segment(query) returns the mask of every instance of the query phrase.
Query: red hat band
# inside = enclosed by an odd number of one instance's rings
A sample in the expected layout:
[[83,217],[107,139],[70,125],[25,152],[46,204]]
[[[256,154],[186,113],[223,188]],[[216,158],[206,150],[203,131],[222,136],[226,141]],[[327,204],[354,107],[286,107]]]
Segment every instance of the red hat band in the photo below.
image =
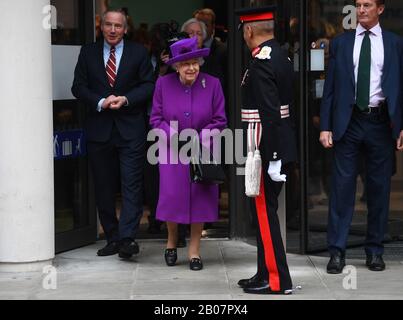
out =
[[271,20],[275,19],[274,18],[274,13],[270,12],[266,13],[262,13],[249,15],[241,16],[240,19],[242,23],[258,21]]

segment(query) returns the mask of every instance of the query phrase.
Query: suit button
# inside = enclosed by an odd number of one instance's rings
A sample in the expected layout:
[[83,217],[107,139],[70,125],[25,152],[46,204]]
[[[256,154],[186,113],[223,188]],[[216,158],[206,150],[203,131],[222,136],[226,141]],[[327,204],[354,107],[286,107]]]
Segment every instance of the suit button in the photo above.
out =
[[188,117],[190,117],[190,113],[189,112],[185,112],[185,116]]

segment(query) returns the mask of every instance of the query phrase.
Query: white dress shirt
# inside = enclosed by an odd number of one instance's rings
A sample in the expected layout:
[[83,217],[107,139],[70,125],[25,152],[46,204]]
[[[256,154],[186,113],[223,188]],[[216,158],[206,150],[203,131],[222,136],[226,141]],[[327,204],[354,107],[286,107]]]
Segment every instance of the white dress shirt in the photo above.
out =
[[[123,54],[124,46],[124,41],[122,40],[115,46],[116,52],[115,50],[116,62],[116,69],[117,73],[118,73],[121,60]],[[105,40],[104,43],[104,59],[105,69],[108,61],[110,57],[110,53],[111,47]]]
[[[382,78],[384,66],[384,45],[383,41],[382,30],[379,23],[376,26],[369,30],[370,31],[371,49],[371,64],[370,97],[370,106],[378,106],[381,102],[385,100],[385,97],[382,90]],[[355,74],[356,88],[357,86],[359,63],[361,48],[362,44],[365,34],[366,29],[359,24],[356,30],[356,34],[354,50],[354,70]]]
[[[118,72],[123,54],[124,46],[124,41],[123,39],[120,43],[115,46],[116,52],[115,50],[116,62],[116,73],[119,73]],[[108,62],[110,57],[110,53],[111,47],[105,40],[104,42],[104,47],[103,52],[105,68],[106,68]],[[102,106],[106,98],[104,98],[99,101],[97,109],[98,112],[102,112]],[[126,97],[127,102],[125,106],[128,106],[129,103]]]

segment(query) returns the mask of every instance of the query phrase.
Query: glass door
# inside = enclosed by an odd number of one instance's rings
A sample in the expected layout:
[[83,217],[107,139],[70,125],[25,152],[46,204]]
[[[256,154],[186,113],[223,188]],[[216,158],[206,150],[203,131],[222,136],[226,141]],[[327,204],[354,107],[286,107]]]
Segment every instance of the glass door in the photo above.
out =
[[[300,53],[300,44],[302,40],[300,16],[302,0],[237,0],[228,11],[233,12],[238,8],[276,6],[276,16],[275,37],[294,64],[294,79],[289,79],[294,81],[294,103],[292,107],[292,116],[297,136],[299,138],[302,105],[303,99],[301,87],[301,70],[300,66],[304,58]],[[302,199],[301,194],[301,171],[300,160],[291,166],[286,185],[285,196],[280,196],[280,207],[278,212],[282,227],[282,232],[286,242],[288,252],[300,253],[304,251],[301,214],[303,213],[301,203]],[[230,37],[232,46],[230,52],[230,62],[234,67],[230,78],[235,79],[231,84],[232,92],[229,99],[234,98],[238,114],[240,114],[241,98],[239,88],[243,73],[247,67],[252,55],[243,42],[242,32],[237,31],[238,19],[237,15],[233,14],[234,20],[234,30]],[[256,225],[247,203],[242,196],[236,200],[233,224],[233,230],[240,236],[253,243],[255,236]],[[244,181],[242,176],[237,176],[233,191],[240,195],[244,194]],[[243,128],[237,117],[234,121],[236,128]]]
[[78,103],[71,94],[70,90],[74,75],[74,71],[81,45],[94,41],[94,21],[93,6],[91,1],[77,0],[72,1],[52,0],[52,40],[53,74],[53,101],[54,145],[54,162],[55,172],[54,176],[56,252],[60,252],[72,249],[92,243],[97,240],[97,224],[95,208],[89,174],[86,150],[86,136],[84,128],[86,113],[85,107]]
[[[320,108],[329,54],[329,43],[334,37],[350,28],[355,29],[354,19],[355,15],[354,7],[350,1],[338,0],[329,1],[325,0],[309,0],[307,4],[307,15],[308,19],[306,23],[307,34],[305,46],[308,57],[307,88],[306,108],[304,111],[306,119],[306,174],[307,179],[305,184],[306,192],[307,228],[308,239],[307,247],[308,251],[319,251],[327,249],[327,225],[330,184],[332,161],[332,151],[324,149],[319,142]],[[385,242],[401,239],[403,232],[403,159],[401,154],[396,153],[396,173],[393,179],[389,223],[389,232],[385,238]],[[357,193],[355,209],[348,242],[350,246],[364,244],[366,235],[367,220],[365,162],[360,160],[360,171],[357,181]],[[402,34],[403,28],[400,21],[403,17],[403,4],[397,1],[387,2],[387,9],[381,20],[382,27],[391,31]]]

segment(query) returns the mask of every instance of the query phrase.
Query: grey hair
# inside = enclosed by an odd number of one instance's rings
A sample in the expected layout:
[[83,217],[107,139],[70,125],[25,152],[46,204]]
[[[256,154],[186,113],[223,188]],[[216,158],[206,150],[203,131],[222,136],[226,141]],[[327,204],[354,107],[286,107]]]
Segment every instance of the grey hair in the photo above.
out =
[[247,26],[251,26],[257,33],[273,33],[275,28],[275,24],[274,20],[269,20],[271,21],[259,21],[247,23]]
[[[185,61],[181,61],[174,63],[172,66],[172,67],[176,72],[179,68],[179,66]],[[200,67],[204,65],[203,64],[205,63],[205,60],[201,57],[196,59],[198,60],[198,62]]]
[[207,29],[206,24],[202,21],[195,18],[192,18],[188,20],[182,25],[181,32],[187,32],[184,30],[186,30],[188,26],[194,23],[198,23],[200,26],[202,30],[203,40],[206,40],[207,38]]
[[103,13],[102,16],[101,25],[105,25],[104,24],[107,14],[112,13],[120,13],[124,18],[124,28],[127,29],[128,27],[128,19],[125,12],[123,10],[119,9],[109,9]]

